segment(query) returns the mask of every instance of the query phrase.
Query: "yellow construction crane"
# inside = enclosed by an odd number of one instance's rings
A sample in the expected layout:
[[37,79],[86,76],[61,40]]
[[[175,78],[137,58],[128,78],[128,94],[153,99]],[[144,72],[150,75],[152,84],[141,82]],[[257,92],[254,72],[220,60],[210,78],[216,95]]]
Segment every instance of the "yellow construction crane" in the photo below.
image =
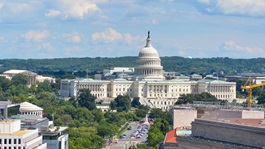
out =
[[248,108],[251,108],[252,102],[252,89],[257,87],[264,86],[265,84],[265,83],[257,84],[253,84],[252,85],[253,81],[252,77],[249,77],[245,84],[241,86],[241,88],[243,93],[245,88],[246,89],[248,93],[248,97],[247,104]]

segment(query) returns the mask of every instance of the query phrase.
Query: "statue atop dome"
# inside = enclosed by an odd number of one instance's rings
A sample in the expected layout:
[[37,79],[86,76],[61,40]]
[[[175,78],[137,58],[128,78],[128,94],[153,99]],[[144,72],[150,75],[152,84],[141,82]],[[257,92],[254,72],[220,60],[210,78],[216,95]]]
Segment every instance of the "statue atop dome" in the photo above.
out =
[[151,47],[152,45],[151,44],[150,31],[148,31],[148,36],[146,40],[146,46],[144,47]]

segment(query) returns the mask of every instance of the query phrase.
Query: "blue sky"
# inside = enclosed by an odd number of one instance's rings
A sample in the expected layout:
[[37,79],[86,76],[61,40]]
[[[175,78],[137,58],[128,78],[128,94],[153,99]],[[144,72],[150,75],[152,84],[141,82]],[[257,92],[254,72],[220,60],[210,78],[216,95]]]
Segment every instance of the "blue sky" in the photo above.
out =
[[175,56],[205,58],[216,57],[245,58],[250,58],[265,57],[265,0],[0,0],[0,59],[11,58],[52,58],[75,57],[106,57],[137,56],[140,51],[144,47],[148,29],[151,32],[152,44],[157,50],[161,56]]

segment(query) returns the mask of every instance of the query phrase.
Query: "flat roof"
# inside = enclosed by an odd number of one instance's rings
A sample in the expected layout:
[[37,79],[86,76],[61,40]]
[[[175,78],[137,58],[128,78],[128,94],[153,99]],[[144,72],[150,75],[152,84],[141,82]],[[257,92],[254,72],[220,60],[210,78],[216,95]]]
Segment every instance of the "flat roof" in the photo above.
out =
[[21,129],[21,130],[11,133],[12,134],[6,133],[0,133],[0,136],[22,136],[35,130],[23,129]]
[[225,123],[238,125],[251,126],[256,127],[265,128],[265,119],[245,119],[233,118],[217,119],[210,119],[204,118],[202,119],[197,119],[200,120],[204,120],[216,122]]

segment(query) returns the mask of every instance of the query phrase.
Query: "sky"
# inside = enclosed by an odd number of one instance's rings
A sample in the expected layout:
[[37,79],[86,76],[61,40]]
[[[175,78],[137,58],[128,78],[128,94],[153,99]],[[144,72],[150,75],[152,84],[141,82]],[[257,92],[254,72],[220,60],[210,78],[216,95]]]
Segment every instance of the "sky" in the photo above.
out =
[[152,45],[158,52],[160,56],[176,56],[198,58],[225,57],[234,58],[254,58],[265,57],[265,0],[0,0],[0,59],[8,59],[12,58],[27,59],[59,58],[74,57],[108,57],[137,56],[139,52],[144,46],[148,30],[151,32]]

